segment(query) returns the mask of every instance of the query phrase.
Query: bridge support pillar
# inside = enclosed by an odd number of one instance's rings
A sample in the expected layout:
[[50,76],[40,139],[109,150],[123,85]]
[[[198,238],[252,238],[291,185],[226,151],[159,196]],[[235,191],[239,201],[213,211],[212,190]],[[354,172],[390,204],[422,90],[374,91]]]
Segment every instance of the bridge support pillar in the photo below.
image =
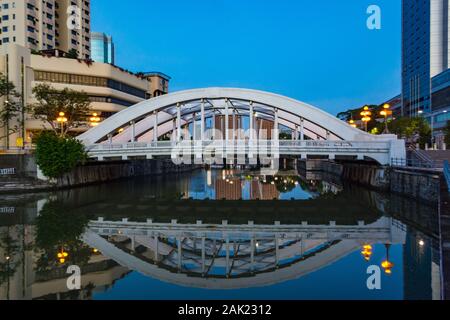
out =
[[329,156],[329,160],[335,160],[336,157],[335,154],[330,154]]
[[131,133],[131,141],[133,144],[136,140],[136,132],[135,121],[131,121],[130,124],[132,128]]
[[253,103],[252,100],[249,104],[249,140],[251,146],[253,144],[254,136],[254,112]]
[[224,141],[228,141],[229,137],[229,112],[228,99],[226,99],[225,104],[225,137]]
[[306,140],[304,138],[304,119],[302,118],[300,118],[300,140],[302,141]]
[[274,125],[274,130],[272,140],[278,142],[279,138],[279,113],[278,109],[275,109],[275,111],[274,118],[275,116]]
[[180,142],[181,140],[181,108],[180,104],[177,104],[177,142]]
[[158,130],[159,123],[158,118],[158,111],[155,111],[154,114],[154,121],[153,138],[153,142],[155,142],[155,144],[158,140],[158,135],[159,137]]
[[200,135],[200,139],[202,143],[205,139],[205,106],[204,99],[202,99],[201,102],[201,116]]
[[196,122],[196,118],[197,114],[195,113],[193,113],[192,127],[192,131],[193,141],[197,141],[197,136],[198,132],[197,134]]

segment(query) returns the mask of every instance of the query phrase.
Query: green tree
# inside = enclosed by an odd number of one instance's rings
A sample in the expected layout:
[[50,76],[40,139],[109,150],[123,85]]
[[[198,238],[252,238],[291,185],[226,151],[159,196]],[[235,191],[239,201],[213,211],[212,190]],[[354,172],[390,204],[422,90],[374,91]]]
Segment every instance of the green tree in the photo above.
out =
[[45,204],[36,220],[36,238],[35,245],[40,254],[36,264],[36,269],[41,272],[50,270],[60,265],[57,258],[57,254],[62,248],[69,253],[66,263],[75,264],[81,266],[87,263],[93,251],[81,241],[81,237],[84,232],[89,220],[87,216],[82,214],[78,214],[68,211],[66,204],[60,201],[50,201]]
[[450,120],[448,120],[447,123],[445,130],[444,128],[445,138],[445,142],[448,148],[450,148]]
[[70,137],[61,137],[50,131],[43,131],[36,139],[36,161],[45,176],[52,178],[58,178],[64,173],[68,172],[74,168],[77,165],[84,162],[87,158],[87,154],[82,143],[74,138]]
[[[91,103],[89,97],[86,93],[76,91],[66,88],[60,91],[53,88],[47,84],[40,84],[33,88],[33,93],[37,103],[29,105],[29,108],[33,116],[37,119],[48,123],[54,132],[64,136],[72,129],[85,125],[88,119]],[[64,112],[67,122],[63,124],[61,130],[60,125],[57,121],[60,112]]]
[[7,142],[7,146],[9,146],[9,139],[10,135],[20,131],[21,125],[16,124],[12,125],[11,120],[18,118],[21,112],[21,104],[17,101],[20,96],[15,90],[15,87],[13,83],[8,81],[5,75],[0,74],[0,98],[5,98],[3,104],[0,108],[0,128],[2,132],[0,135],[0,140],[5,138]]
[[78,51],[75,49],[71,49],[66,55],[65,57],[69,59],[78,59],[79,57]]
[[396,134],[400,137],[406,139],[407,142],[415,144],[418,143],[423,147],[424,147],[426,143],[431,143],[431,128],[425,118],[421,117],[409,118],[411,117],[402,117],[400,118],[389,122],[389,129],[391,133]]

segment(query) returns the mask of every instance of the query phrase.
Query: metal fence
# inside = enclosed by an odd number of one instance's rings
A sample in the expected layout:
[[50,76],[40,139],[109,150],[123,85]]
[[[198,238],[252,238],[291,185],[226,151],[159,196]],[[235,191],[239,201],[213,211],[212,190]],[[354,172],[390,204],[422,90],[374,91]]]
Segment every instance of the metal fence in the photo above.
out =
[[438,161],[425,161],[414,159],[402,159],[395,158],[391,159],[391,165],[395,167],[411,167],[418,168],[433,169],[437,169],[442,168],[442,163]]

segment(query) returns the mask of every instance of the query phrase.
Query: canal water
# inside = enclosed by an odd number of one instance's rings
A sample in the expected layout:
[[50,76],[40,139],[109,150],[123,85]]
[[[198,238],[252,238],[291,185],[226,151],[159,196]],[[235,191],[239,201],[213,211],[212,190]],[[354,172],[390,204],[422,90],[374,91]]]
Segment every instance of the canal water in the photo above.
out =
[[49,193],[0,196],[0,299],[311,299],[440,299],[440,263],[437,208],[394,195],[375,192],[353,185],[344,184],[336,177],[311,172],[299,174],[293,171],[284,171],[270,177],[260,173],[230,170],[199,170],[191,173],[161,177],[148,177]]

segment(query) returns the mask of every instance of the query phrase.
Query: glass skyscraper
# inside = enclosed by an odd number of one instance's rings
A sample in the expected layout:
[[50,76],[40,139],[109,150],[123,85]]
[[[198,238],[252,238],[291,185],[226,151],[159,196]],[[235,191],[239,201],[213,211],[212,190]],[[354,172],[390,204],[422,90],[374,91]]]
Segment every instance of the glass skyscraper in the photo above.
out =
[[432,104],[431,93],[431,78],[449,68],[449,62],[450,50],[448,45],[449,41],[449,0],[402,0],[402,91],[403,107],[402,112],[404,116],[416,116],[423,114],[430,113]]
[[106,63],[111,64],[115,64],[115,50],[113,41],[112,37],[105,35],[107,34],[94,32],[91,35],[91,52],[92,60],[96,62]]

